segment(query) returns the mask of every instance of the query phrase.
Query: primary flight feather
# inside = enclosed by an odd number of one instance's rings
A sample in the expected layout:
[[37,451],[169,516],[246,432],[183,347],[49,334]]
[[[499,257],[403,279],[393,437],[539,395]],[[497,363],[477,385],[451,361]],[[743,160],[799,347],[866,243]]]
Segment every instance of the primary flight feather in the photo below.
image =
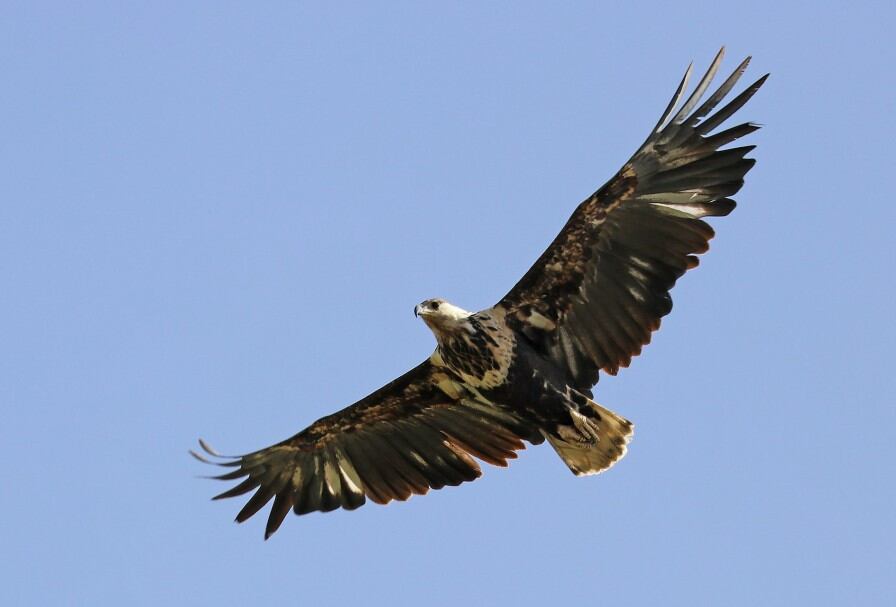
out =
[[522,279],[493,307],[473,314],[441,299],[426,300],[413,310],[434,333],[438,347],[423,363],[353,405],[317,421],[294,436],[272,446],[239,457],[222,457],[200,440],[205,456],[193,453],[198,459],[233,469],[214,478],[241,482],[214,499],[253,493],[235,519],[242,523],[272,500],[264,537],[274,534],[288,514],[358,508],[368,499],[383,504],[477,478],[481,473],[476,459],[504,467],[526,443],[539,444],[546,438],[575,475],[596,474],[610,467],[624,455],[633,430],[631,422],[594,402],[591,390],[601,371],[614,375],[641,351],[672,306],[669,292],[679,277],[699,263],[696,255],[706,251],[714,230],[701,218],[727,215],[736,207],[732,198],[755,161],[745,157],[755,146],[720,148],[760,128],[749,122],[714,132],[751,98],[768,76],[762,77],[714,113],[748,66],[748,57],[708,99],[700,103],[723,58],[723,48],[689,97],[681,104],[691,72],[690,68],[648,139],[614,177],[578,206],[560,233]]

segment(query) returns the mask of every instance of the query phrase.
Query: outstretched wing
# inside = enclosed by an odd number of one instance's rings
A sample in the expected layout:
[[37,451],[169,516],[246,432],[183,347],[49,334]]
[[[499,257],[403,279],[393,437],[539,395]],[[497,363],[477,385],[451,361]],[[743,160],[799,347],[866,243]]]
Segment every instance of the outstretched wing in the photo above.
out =
[[255,492],[236,517],[237,522],[245,521],[274,499],[265,534],[266,539],[276,531],[290,510],[298,514],[342,508],[352,510],[364,504],[367,497],[378,503],[407,499],[412,495],[476,479],[482,472],[471,455],[495,465],[507,466],[507,459],[516,458],[515,451],[524,448],[522,439],[541,443],[541,434],[511,412],[465,398],[464,389],[426,361],[399,378],[346,409],[321,419],[289,439],[261,450],[234,458],[223,458],[201,441],[203,450],[218,461],[193,453],[201,461],[235,468],[230,472],[214,477],[223,480],[246,479],[213,499],[221,499]]
[[611,374],[628,365],[650,338],[672,306],[669,292],[679,277],[699,263],[695,255],[706,251],[714,231],[701,217],[728,215],[736,205],[730,197],[742,187],[744,177],[756,161],[744,157],[754,146],[719,148],[758,129],[758,125],[746,123],[709,135],[747,101],[767,79],[765,75],[717,112],[709,115],[733,87],[748,65],[747,57],[713,95],[697,108],[723,57],[723,48],[691,95],[678,109],[690,75],[690,66],[665,112],[644,144],[609,182],[582,203],[575,211],[564,228],[528,272],[498,305],[507,309],[510,323],[568,371],[570,383],[585,391],[597,382],[599,369]]

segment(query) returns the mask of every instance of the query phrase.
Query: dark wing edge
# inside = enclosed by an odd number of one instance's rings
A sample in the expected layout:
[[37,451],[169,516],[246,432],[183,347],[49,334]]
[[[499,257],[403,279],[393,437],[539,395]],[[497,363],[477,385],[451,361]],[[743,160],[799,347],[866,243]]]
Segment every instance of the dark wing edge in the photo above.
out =
[[[354,510],[370,500],[382,504],[424,494],[431,490],[478,479],[482,472],[474,457],[497,466],[507,466],[507,460],[517,457],[515,451],[525,448],[524,439],[534,443],[543,440],[538,432],[509,411],[465,398],[459,385],[442,383],[450,380],[427,361],[353,405],[321,419],[288,440],[245,455],[233,457],[221,456],[200,439],[200,446],[206,455],[190,451],[200,461],[234,469],[211,479],[243,481],[212,499],[231,498],[255,491],[236,517],[237,523],[247,520],[273,499],[265,531],[267,540],[279,527],[291,509],[297,515],[315,511]],[[459,391],[450,397],[447,392]]]
[[690,66],[658,123],[645,142],[614,177],[578,207],[555,240],[499,304],[507,310],[509,321],[538,347],[567,369],[571,383],[584,391],[597,382],[599,369],[614,375],[642,350],[673,305],[668,292],[685,272],[699,264],[696,255],[705,252],[715,231],[701,218],[728,215],[736,205],[730,197],[739,191],[756,160],[745,157],[755,146],[719,149],[761,127],[749,121],[711,135],[713,131],[745,104],[769,77],[765,74],[718,111],[712,113],[745,71],[751,58],[747,57],[712,95],[698,107],[724,56],[723,47],[691,95],[681,104],[691,72]]

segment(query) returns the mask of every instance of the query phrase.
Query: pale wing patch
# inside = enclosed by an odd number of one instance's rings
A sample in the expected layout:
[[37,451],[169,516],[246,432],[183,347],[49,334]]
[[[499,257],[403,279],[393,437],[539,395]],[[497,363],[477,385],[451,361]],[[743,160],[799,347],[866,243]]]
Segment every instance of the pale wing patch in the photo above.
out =
[[430,362],[436,367],[446,367],[445,363],[438,348],[436,348],[430,357]]
[[341,449],[337,448],[335,451],[337,464],[343,473],[343,479],[350,490],[354,493],[358,493],[363,490],[363,486],[361,482],[360,477],[357,472]]
[[655,207],[662,207],[672,212],[672,214],[685,215],[696,218],[702,218],[709,214],[709,212],[706,205],[698,203],[692,204],[667,204],[656,202],[651,203]]
[[535,310],[531,310],[528,316],[525,320],[532,326],[538,329],[549,331],[553,331],[556,327],[556,323]]
[[453,400],[459,400],[464,396],[465,392],[462,386],[457,382],[453,380],[446,374],[439,373],[433,376],[434,381],[437,387],[449,397]]

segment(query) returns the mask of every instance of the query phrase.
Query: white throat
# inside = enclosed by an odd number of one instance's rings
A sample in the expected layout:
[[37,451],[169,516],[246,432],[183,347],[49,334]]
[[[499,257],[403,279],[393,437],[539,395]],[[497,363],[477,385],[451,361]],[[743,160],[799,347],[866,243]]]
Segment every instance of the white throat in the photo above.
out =
[[449,320],[458,321],[467,318],[472,315],[472,313],[452,304],[448,302],[442,302],[440,305],[438,310],[435,314],[435,316],[439,316]]

